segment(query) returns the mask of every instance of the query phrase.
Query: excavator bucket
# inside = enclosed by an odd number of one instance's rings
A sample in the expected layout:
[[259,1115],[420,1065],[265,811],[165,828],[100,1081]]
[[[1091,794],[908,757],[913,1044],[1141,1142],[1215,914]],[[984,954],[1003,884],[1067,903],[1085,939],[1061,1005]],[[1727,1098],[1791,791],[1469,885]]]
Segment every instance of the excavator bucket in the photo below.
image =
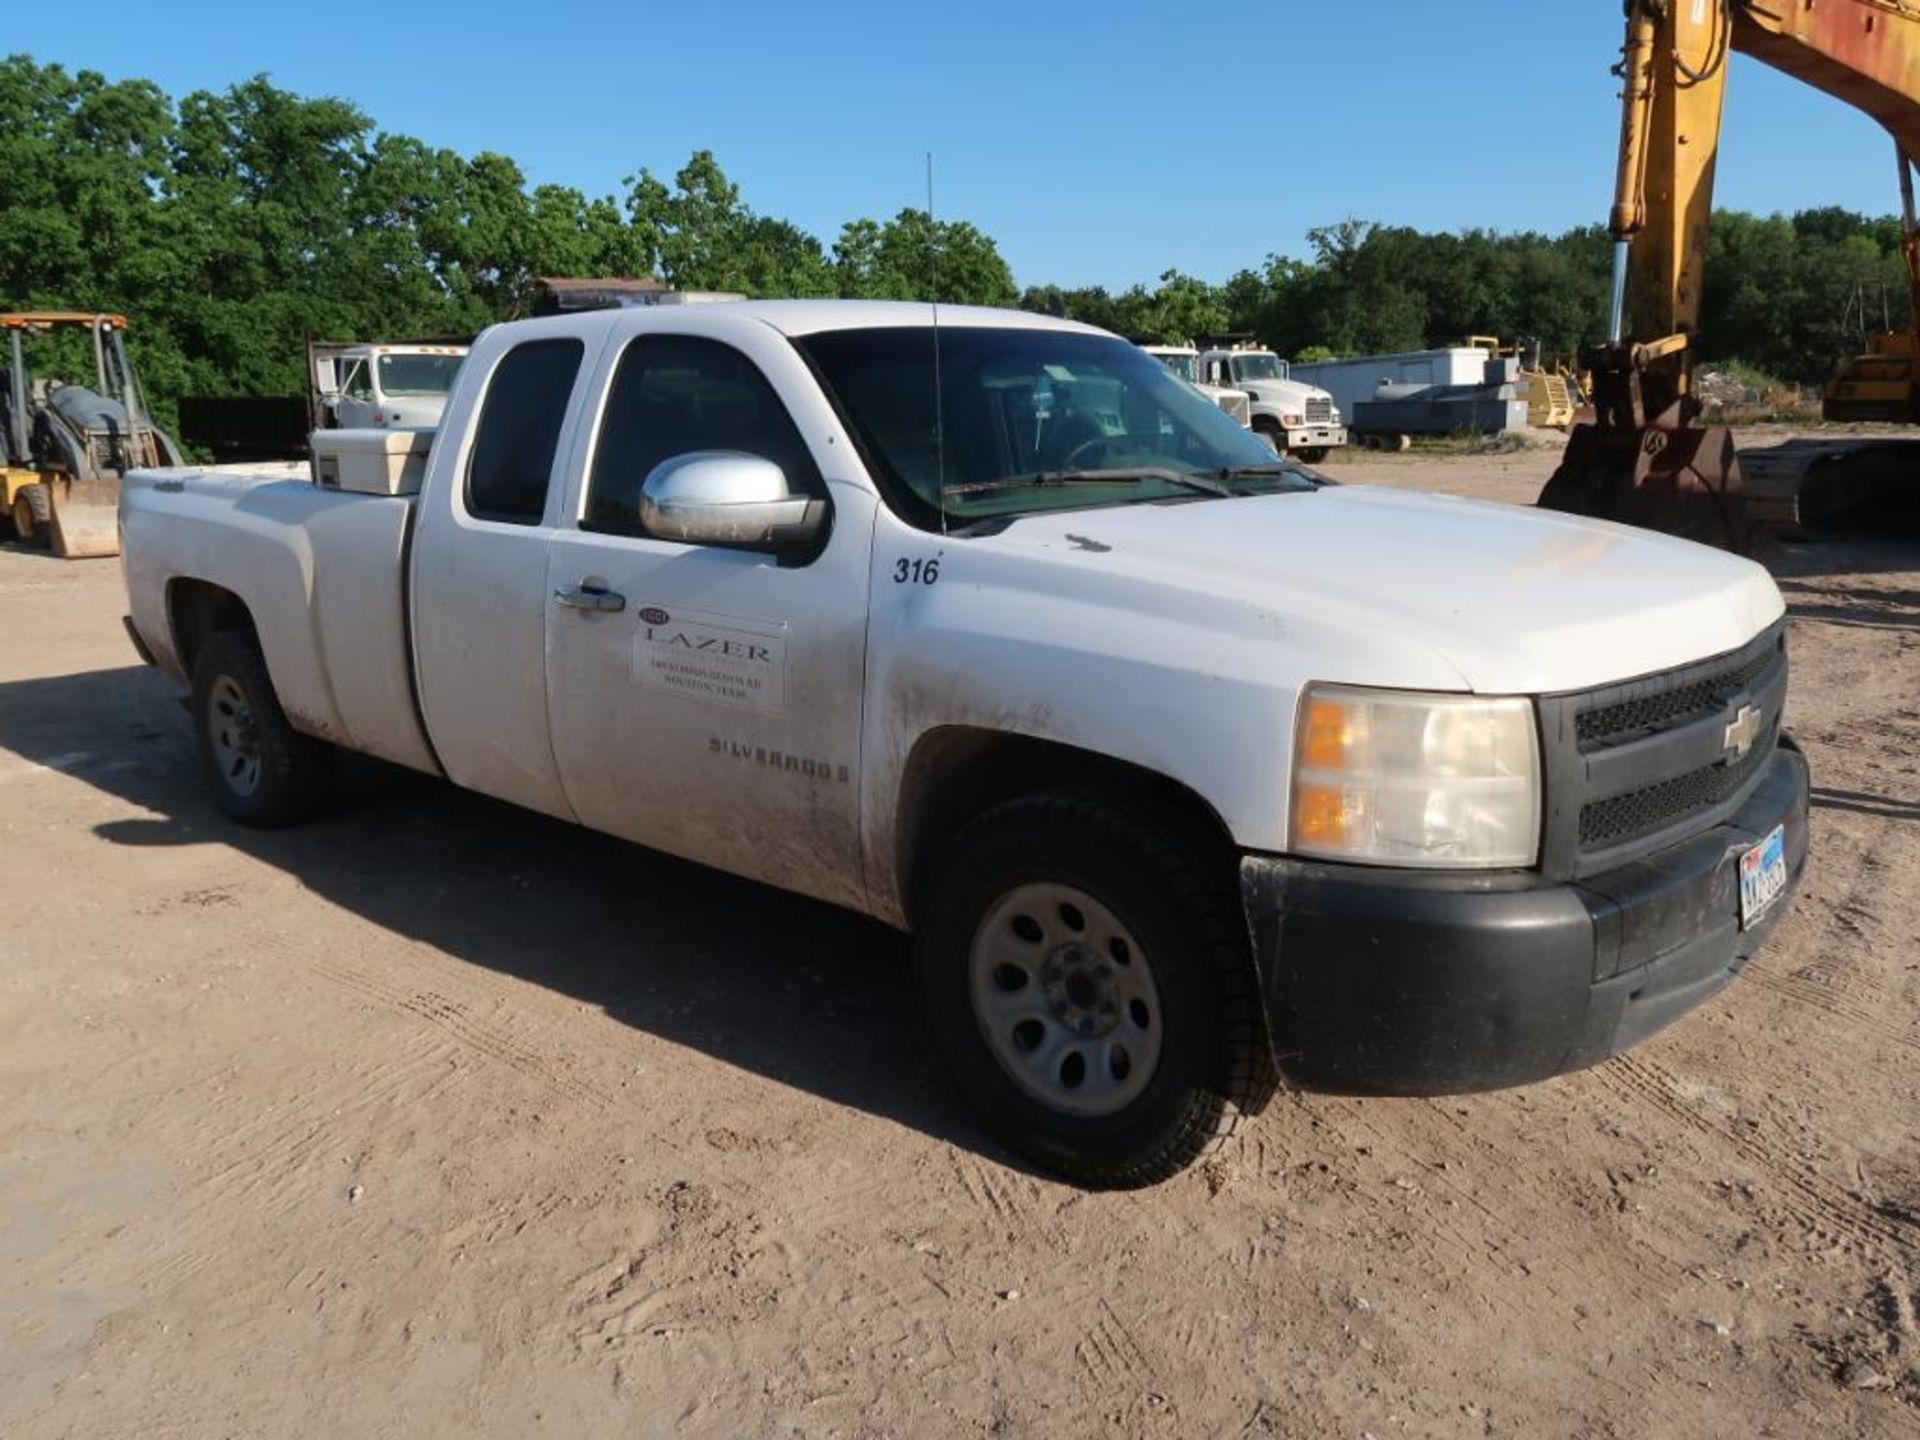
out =
[[64,558],[112,557],[120,552],[117,519],[120,485],[119,479],[77,480],[57,475],[46,482],[50,500],[50,543],[54,554]]
[[1611,430],[1594,423],[1574,427],[1560,465],[1539,496],[1538,506],[1634,524],[1747,555],[1759,539],[1743,490],[1733,438],[1728,427],[1688,424],[1678,403],[1639,430]]

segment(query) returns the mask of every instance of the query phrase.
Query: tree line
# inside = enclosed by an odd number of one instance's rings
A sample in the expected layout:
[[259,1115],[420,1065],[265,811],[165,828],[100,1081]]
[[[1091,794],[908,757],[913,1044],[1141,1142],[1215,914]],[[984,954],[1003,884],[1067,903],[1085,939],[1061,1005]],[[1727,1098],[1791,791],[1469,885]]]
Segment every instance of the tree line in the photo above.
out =
[[[346,100],[296,95],[261,78],[173,100],[150,80],[116,80],[15,55],[0,62],[0,307],[122,310],[134,320],[131,344],[163,420],[180,394],[300,393],[303,338],[465,334],[525,311],[536,276],[653,274],[675,287],[775,296],[922,299],[1027,307],[1135,334],[1174,339],[1245,330],[1286,356],[1351,355],[1452,343],[1473,332],[1538,341],[1549,354],[1572,355],[1603,324],[1610,242],[1597,226],[1559,234],[1437,233],[1350,220],[1310,232],[1309,257],[1272,256],[1218,284],[1169,270],[1151,287],[1019,287],[993,240],[974,225],[909,208],[888,219],[852,218],[829,244],[791,221],[753,210],[710,152],[697,151],[669,180],[643,168],[610,195],[529,181],[513,159],[488,151],[470,157],[383,130]],[[1703,353],[1740,358],[1788,379],[1819,380],[1884,322],[1906,323],[1899,223],[1829,208],[1769,219],[1725,211],[1712,228]]]

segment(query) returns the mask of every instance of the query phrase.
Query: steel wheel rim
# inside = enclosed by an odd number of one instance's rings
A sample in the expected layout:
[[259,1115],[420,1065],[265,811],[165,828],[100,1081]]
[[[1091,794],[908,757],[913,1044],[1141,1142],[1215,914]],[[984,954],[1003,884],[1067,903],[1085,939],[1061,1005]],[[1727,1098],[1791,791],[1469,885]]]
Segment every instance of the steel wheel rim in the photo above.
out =
[[1149,958],[1126,925],[1107,905],[1080,889],[1060,882],[1031,882],[1008,891],[990,906],[976,929],[969,955],[970,989],[977,1025],[999,1065],[1024,1092],[1052,1110],[1084,1118],[1116,1114],[1140,1096],[1155,1073],[1162,1048],[1163,1016]]
[[237,796],[250,797],[259,787],[262,765],[258,733],[250,702],[238,682],[224,675],[217,678],[210,690],[207,724],[215,762],[224,782]]

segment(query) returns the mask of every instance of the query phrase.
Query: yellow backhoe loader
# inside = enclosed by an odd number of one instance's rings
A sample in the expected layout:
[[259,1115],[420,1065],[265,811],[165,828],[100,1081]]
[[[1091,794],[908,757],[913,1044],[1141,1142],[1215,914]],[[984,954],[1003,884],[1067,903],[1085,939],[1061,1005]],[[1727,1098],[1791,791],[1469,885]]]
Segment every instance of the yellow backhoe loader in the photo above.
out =
[[[1744,53],[1868,114],[1889,131],[1897,154],[1915,327],[1920,330],[1920,239],[1916,239],[1911,169],[1920,153],[1920,0],[1626,0],[1621,141],[1610,227],[1615,247],[1608,340],[1581,360],[1592,372],[1595,421],[1574,427],[1563,461],[1539,498],[1542,506],[1626,520],[1740,550],[1751,548],[1757,525],[1825,525],[1920,508],[1920,448],[1910,441],[1857,438],[1800,441],[1736,456],[1730,431],[1705,424],[1691,383],[1728,56]],[[1920,421],[1920,339],[1905,333],[1884,337],[1828,388],[1828,417]]]
[[[136,467],[182,463],[176,445],[148,419],[124,345],[125,317],[81,312],[0,313],[6,347],[0,369],[0,522],[22,544],[45,544],[62,557],[110,556],[118,553],[117,510],[121,474]],[[83,332],[90,338],[95,382],[91,387],[48,378],[35,381],[28,367],[26,341],[64,331]]]

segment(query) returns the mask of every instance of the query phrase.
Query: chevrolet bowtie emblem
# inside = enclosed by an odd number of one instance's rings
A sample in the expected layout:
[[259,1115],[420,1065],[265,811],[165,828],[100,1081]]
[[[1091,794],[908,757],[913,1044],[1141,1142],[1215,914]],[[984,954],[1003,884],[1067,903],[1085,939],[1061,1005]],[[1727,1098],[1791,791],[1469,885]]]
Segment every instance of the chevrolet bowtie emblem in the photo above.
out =
[[1723,739],[1724,748],[1735,758],[1743,757],[1752,746],[1762,730],[1763,720],[1762,711],[1751,705],[1743,705],[1732,720],[1725,727]]

